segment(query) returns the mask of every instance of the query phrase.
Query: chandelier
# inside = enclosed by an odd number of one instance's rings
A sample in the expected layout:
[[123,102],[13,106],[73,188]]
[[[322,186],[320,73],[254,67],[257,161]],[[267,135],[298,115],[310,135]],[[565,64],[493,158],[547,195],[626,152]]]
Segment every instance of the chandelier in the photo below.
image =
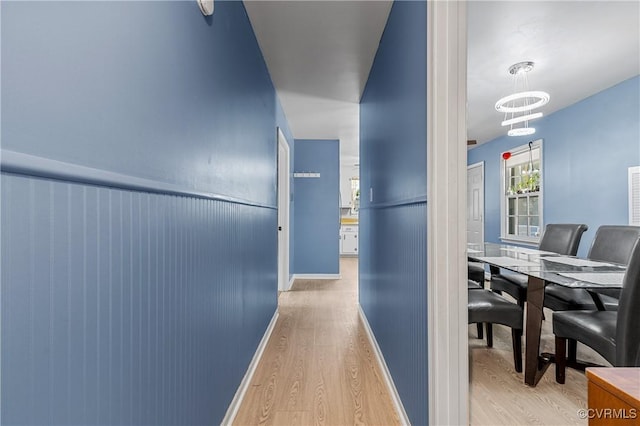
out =
[[505,114],[502,122],[502,126],[509,126],[508,136],[518,136],[529,135],[535,133],[535,128],[529,126],[529,121],[539,118],[543,116],[543,112],[531,112],[534,110],[541,107],[549,102],[550,97],[548,93],[541,91],[530,91],[528,87],[527,73],[531,71],[534,66],[534,62],[528,61],[516,63],[509,68],[509,73],[513,76],[514,82],[514,93],[498,100],[495,105],[496,110]]

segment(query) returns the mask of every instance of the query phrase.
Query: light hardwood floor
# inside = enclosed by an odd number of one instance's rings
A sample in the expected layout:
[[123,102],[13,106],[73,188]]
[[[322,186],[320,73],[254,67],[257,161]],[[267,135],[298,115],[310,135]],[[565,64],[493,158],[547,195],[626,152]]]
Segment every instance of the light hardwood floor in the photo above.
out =
[[[235,420],[234,425],[394,425],[400,422],[358,315],[357,304],[357,258],[341,258],[341,280],[297,280],[291,291],[282,293],[279,298],[279,318]],[[587,382],[583,373],[568,369],[565,386],[554,382],[554,366],[550,367],[536,388],[525,386],[522,373],[514,373],[510,330],[500,325],[494,325],[494,348],[486,348],[485,341],[476,339],[476,327],[472,324],[469,329],[470,378],[470,424],[475,425],[587,425],[586,421],[578,418],[578,409],[586,408]],[[542,349],[553,353],[552,313],[545,310],[546,320],[543,325]],[[608,365],[599,355],[579,344],[578,358]]]
[[[500,325],[494,325],[494,348],[486,348],[486,340],[477,339],[476,325],[469,325],[470,383],[470,424],[478,425],[587,425],[587,420],[579,419],[578,410],[586,408],[587,396],[587,381],[584,373],[571,369],[567,369],[565,386],[555,383],[555,366],[551,365],[536,387],[529,387],[523,383],[523,373],[516,373],[513,364],[510,329]],[[554,352],[554,336],[552,332],[552,311],[546,309],[541,339],[541,348],[543,352]],[[594,351],[578,343],[578,358],[603,365],[610,365]]]
[[357,293],[357,258],[341,258],[341,280],[296,280],[291,291],[279,295],[279,318],[233,424],[237,425],[399,425],[399,419],[394,409],[382,375],[358,314]]

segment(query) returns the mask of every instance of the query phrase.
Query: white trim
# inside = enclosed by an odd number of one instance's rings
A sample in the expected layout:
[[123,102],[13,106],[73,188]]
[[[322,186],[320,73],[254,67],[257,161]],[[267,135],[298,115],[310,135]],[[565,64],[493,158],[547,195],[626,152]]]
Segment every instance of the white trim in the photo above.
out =
[[0,168],[2,172],[73,182],[136,191],[203,198],[270,209],[276,209],[278,205],[271,205],[233,197],[193,189],[186,186],[127,175],[110,171],[22,153],[1,149],[0,154]]
[[290,279],[288,283],[288,290],[290,290],[296,278],[295,275],[291,275]]
[[640,226],[640,214],[635,210],[640,208],[640,180],[634,179],[634,176],[640,176],[640,166],[636,166],[628,168],[628,193],[629,215],[629,225],[634,226]]
[[410,425],[410,422],[399,395],[385,361],[384,357],[364,312],[358,303],[358,312],[364,326],[367,337],[373,349],[384,379],[390,394],[393,404],[400,419],[401,425]]
[[295,274],[292,279],[307,279],[312,280],[310,279],[323,280],[334,280],[341,279],[341,275],[339,274]]
[[440,425],[469,424],[469,390],[467,289],[462,284],[467,278],[466,237],[466,167],[467,163],[466,100],[466,35],[467,25],[465,1],[428,1],[427,6],[427,124],[427,177],[428,187],[427,240],[428,282],[427,289],[428,321],[429,424]]
[[[544,179],[543,177],[545,168],[543,156],[543,139],[541,138],[532,141],[532,148],[539,148],[539,160],[541,168],[540,179],[540,190],[538,196],[540,237],[534,237],[511,235],[507,233],[506,206],[506,178],[505,174],[506,168],[504,159],[500,159],[501,178],[500,195],[500,227],[501,231],[500,240],[507,242],[526,245],[538,245],[540,241],[544,228],[544,220],[543,216],[544,206]],[[513,156],[530,151],[528,143],[509,150]]]
[[263,354],[269,339],[275,327],[280,313],[276,310],[262,338],[243,378],[231,402],[221,423],[221,425],[231,425],[235,419],[246,392],[249,387],[256,369]]
[[504,238],[500,237],[500,241],[504,242],[508,244],[514,244],[533,247],[538,247],[539,245],[539,241],[535,240],[516,239],[510,238]]
[[[290,217],[290,176],[291,172],[290,167],[290,149],[289,144],[281,128],[277,128],[277,134],[278,156],[278,192],[277,196],[278,214],[278,226],[282,226],[282,231],[278,231],[278,291],[285,291],[289,290],[291,286],[287,286],[290,273],[290,228],[291,224]],[[280,151],[281,147],[284,154],[281,159]]]

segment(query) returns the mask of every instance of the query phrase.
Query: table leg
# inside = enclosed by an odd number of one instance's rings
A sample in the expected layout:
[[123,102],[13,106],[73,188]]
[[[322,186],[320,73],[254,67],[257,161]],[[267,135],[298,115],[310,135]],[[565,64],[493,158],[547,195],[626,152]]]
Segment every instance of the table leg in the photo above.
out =
[[544,290],[545,284],[543,280],[529,275],[527,291],[527,318],[525,327],[526,331],[525,364],[525,383],[531,386],[535,386],[538,382],[550,364],[550,359],[540,357],[540,341],[543,316],[544,296]]

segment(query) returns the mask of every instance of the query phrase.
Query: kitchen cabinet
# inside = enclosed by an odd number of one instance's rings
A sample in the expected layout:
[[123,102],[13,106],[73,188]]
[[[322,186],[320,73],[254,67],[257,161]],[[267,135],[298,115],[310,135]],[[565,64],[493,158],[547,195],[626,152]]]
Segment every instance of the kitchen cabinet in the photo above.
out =
[[352,225],[347,226],[343,225],[340,232],[340,255],[358,255],[358,226]]

